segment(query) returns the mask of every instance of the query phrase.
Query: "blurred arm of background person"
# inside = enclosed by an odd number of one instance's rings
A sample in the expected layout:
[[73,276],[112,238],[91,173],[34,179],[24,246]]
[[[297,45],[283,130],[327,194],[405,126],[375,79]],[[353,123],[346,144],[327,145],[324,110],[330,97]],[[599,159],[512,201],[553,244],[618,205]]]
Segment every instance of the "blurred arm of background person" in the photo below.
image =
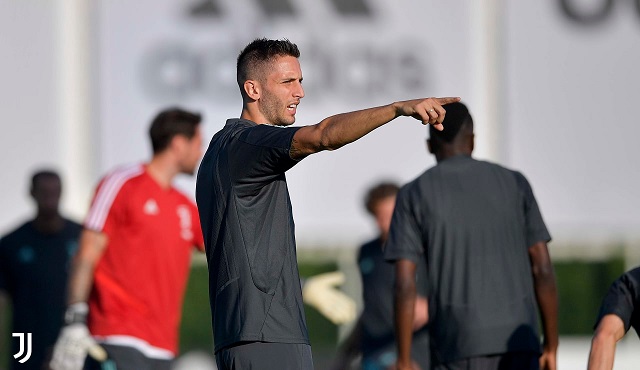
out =
[[529,247],[529,253],[532,270],[536,298],[540,312],[544,336],[543,345],[543,352],[540,358],[540,370],[555,370],[556,366],[558,342],[558,303],[556,281],[546,242],[539,242]]
[[55,344],[50,367],[55,370],[80,370],[83,366],[87,354],[99,361],[104,361],[107,357],[105,350],[97,344],[91,336],[86,324],[88,312],[88,300],[94,278],[94,272],[96,265],[105,251],[107,243],[107,238],[105,234],[90,230],[84,229],[81,235],[79,248],[74,258],[69,279],[68,298],[68,304],[64,319],[65,323]]
[[[388,237],[399,187],[396,183],[384,181],[372,186],[364,197],[364,206],[375,222],[378,230],[378,237],[360,246],[358,251],[357,262],[362,282],[363,310],[354,329],[342,345],[334,362],[333,369],[348,369],[358,355],[362,354],[362,367],[386,368],[391,364],[385,363],[396,356],[396,344],[394,338],[394,323],[393,304],[395,267],[384,259],[383,246]],[[422,295],[417,295],[414,308],[413,331],[420,329],[427,323],[428,317],[427,299]],[[426,269],[416,269],[419,270],[414,277],[418,284],[416,288],[419,293],[426,294]],[[428,363],[420,358],[420,366],[427,367]],[[420,353],[427,353],[429,348],[419,348]],[[417,341],[418,346],[425,343]]]
[[610,287],[601,305],[591,346],[588,366],[588,370],[609,370],[613,368],[616,344],[627,333],[631,326],[635,328],[637,333],[640,333],[640,310],[636,309],[640,306],[640,267],[636,267],[620,276]]
[[[344,341],[340,348],[331,368],[333,370],[341,370],[350,369],[350,366],[353,362],[361,353],[362,331],[362,316],[360,316],[356,324],[348,337]],[[414,316],[412,324],[412,329],[414,332],[428,323],[428,303],[426,298],[420,295],[417,295],[415,300],[414,311]]]
[[79,249],[73,261],[72,269],[69,282],[68,301],[68,305],[87,302],[91,289],[93,283],[95,267],[105,250],[107,243],[107,236],[102,233],[88,229],[84,229],[81,235]]
[[331,366],[331,370],[345,370],[350,369],[353,362],[361,353],[362,329],[362,316],[360,316],[354,327],[348,337],[344,341],[338,350],[337,354]]

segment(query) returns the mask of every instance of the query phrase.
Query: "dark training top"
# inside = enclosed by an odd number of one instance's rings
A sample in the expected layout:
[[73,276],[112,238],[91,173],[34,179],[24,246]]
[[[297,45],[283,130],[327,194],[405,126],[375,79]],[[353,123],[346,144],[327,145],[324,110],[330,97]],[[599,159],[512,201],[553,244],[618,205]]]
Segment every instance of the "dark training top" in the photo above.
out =
[[[361,246],[358,255],[358,264],[362,279],[363,299],[364,307],[361,318],[362,332],[361,350],[364,358],[385,356],[395,362],[396,355],[396,344],[394,328],[394,292],[395,266],[384,259],[381,240],[377,238]],[[430,356],[428,330],[426,326],[414,333],[412,344],[412,359],[416,361],[421,369],[430,369]],[[426,297],[426,271],[424,263],[418,263],[416,271],[417,294]],[[389,357],[387,353],[391,353],[394,357]]]
[[417,262],[423,259],[427,261],[432,358],[438,363],[446,363],[465,358],[517,351],[540,351],[536,302],[528,248],[538,242],[548,242],[550,237],[539,210],[530,185],[522,174],[491,163],[475,160],[469,156],[459,155],[442,161],[402,188],[398,195],[385,255],[388,260],[409,259]]
[[285,172],[297,163],[289,154],[292,139],[298,128],[286,128],[254,123],[244,119],[231,119],[212,139],[199,169],[196,187],[196,198],[205,242],[209,271],[209,288],[215,351],[241,341],[254,341],[309,344],[304,312],[295,246],[294,223]]
[[[44,234],[36,230],[31,221],[26,223],[0,240],[0,289],[8,292],[13,304],[13,317],[11,331],[15,333],[32,333],[32,354],[29,360],[22,364],[12,358],[10,362],[17,369],[40,369],[47,354],[57,339],[60,329],[63,324],[69,267],[78,245],[78,240],[82,227],[73,221],[65,220],[63,229],[55,234]],[[18,353],[20,341],[17,337],[11,337],[12,354]]]
[[596,324],[596,326],[605,315],[613,314],[621,318],[624,324],[625,332],[633,327],[640,338],[640,267],[637,267],[625,273],[612,284],[602,303]]

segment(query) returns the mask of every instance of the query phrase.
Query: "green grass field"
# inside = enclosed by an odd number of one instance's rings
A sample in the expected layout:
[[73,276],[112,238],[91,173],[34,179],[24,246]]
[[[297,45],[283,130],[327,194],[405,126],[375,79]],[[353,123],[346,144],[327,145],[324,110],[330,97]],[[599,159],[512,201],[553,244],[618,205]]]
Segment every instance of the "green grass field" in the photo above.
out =
[[[625,269],[624,259],[619,256],[602,261],[563,260],[554,262],[557,278],[560,304],[559,321],[560,335],[567,336],[591,335],[600,303],[609,286]],[[181,353],[193,350],[200,350],[211,353],[213,346],[208,291],[207,268],[200,255],[200,260],[193,264],[185,297],[182,324],[180,333]],[[338,340],[338,328],[312,308],[307,306],[306,311],[308,327],[314,355],[314,361],[317,369],[326,369],[334,355]],[[306,277],[338,269],[336,264],[329,255],[317,259],[314,254],[313,258],[301,258],[299,264],[301,276]],[[0,347],[0,369],[6,368],[11,356],[8,346],[12,339],[10,333],[0,333],[5,338],[4,347]],[[4,312],[5,319],[10,319],[10,312]]]

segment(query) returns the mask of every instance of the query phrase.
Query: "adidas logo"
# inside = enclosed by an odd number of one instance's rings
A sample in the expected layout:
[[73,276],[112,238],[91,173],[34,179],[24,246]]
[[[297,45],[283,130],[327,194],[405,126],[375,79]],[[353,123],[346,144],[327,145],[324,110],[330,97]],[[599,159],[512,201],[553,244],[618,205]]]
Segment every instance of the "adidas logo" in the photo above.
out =
[[156,202],[153,198],[149,198],[144,205],[143,210],[145,214],[152,215],[157,215],[159,212],[159,208]]
[[[255,28],[255,37],[265,36],[262,30],[266,30],[300,26],[291,40],[300,46],[302,67],[305,74],[305,91],[308,95],[322,96],[326,101],[359,102],[390,96],[423,94],[434,87],[430,67],[430,52],[428,43],[412,34],[400,30],[391,33],[384,42],[370,37],[371,33],[387,26],[390,18],[377,16],[382,9],[371,0],[333,0],[315,1],[302,7],[302,2],[295,0],[243,0],[243,4],[251,6],[251,18],[256,21],[248,28]],[[178,30],[185,24],[193,24],[204,40],[196,41],[199,37],[157,41],[144,54],[140,69],[141,90],[153,101],[163,102],[187,99],[201,99],[223,106],[238,100],[235,65],[238,54],[254,30],[228,30],[235,27],[240,9],[232,6],[234,0],[190,0],[182,9],[178,9],[174,19],[187,18],[174,25]],[[350,38],[337,40],[327,37],[325,27],[335,30],[344,27],[350,31]],[[305,19],[319,11],[327,17],[320,28],[319,23],[307,24]],[[310,102],[305,102],[305,107],[311,108]],[[416,49],[415,44],[423,45]]]

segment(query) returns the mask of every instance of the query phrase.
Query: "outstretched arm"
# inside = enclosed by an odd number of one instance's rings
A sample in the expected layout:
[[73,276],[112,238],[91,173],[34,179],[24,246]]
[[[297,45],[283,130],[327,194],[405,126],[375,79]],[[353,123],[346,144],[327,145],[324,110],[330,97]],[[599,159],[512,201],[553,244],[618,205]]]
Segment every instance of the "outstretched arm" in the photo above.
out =
[[359,139],[370,132],[400,116],[410,116],[420,121],[424,124],[433,124],[439,131],[443,129],[442,122],[445,116],[443,105],[459,101],[461,99],[457,98],[431,98],[397,102],[384,106],[335,115],[327,118],[315,125],[305,126],[299,129],[294,135],[290,151],[291,158],[301,159],[311,154],[325,150],[334,150]]
[[539,242],[529,247],[529,254],[533,277],[536,297],[541,316],[542,326],[544,332],[543,353],[540,359],[540,370],[556,370],[556,356],[558,344],[558,304],[557,291],[555,277],[546,242]]
[[588,366],[588,370],[611,370],[613,367],[616,344],[625,334],[625,328],[622,319],[616,315],[612,314],[608,314],[601,319],[596,329],[592,342]]

